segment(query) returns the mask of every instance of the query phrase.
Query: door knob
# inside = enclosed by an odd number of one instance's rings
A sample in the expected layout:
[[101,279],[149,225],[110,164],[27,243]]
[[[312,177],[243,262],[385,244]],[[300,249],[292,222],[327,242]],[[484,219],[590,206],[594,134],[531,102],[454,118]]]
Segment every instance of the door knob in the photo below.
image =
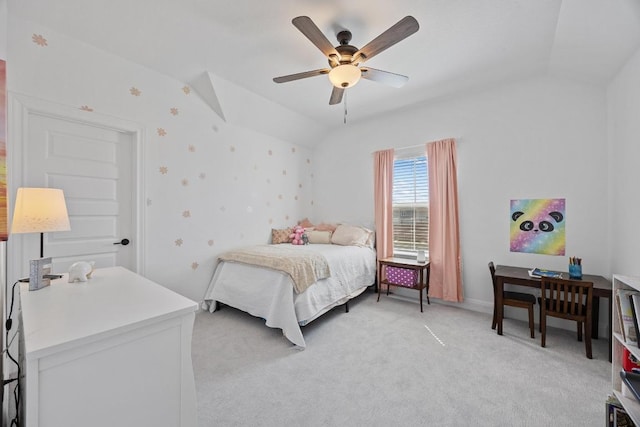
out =
[[124,246],[128,245],[130,242],[130,240],[125,238],[124,237],[121,241],[113,243],[114,245],[118,245],[120,244]]

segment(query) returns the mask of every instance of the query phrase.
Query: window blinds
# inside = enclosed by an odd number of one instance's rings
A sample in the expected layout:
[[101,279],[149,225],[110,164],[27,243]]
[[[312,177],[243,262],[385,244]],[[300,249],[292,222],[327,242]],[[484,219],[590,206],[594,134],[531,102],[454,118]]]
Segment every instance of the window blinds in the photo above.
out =
[[402,158],[394,160],[393,183],[393,195],[392,199],[393,209],[393,226],[394,252],[403,253],[414,253],[419,250],[428,251],[428,181],[427,160],[425,156],[419,156],[408,158]]

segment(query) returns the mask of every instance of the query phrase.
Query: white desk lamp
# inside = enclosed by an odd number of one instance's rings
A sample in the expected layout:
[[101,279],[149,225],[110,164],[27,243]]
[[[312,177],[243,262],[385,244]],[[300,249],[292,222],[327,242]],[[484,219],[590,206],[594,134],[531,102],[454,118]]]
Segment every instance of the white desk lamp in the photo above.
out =
[[44,281],[42,268],[47,264],[51,264],[51,258],[43,258],[44,232],[67,231],[71,229],[63,191],[59,189],[49,188],[18,188],[11,229],[11,233],[40,233],[40,259],[30,261],[30,290],[36,290],[49,284],[49,280],[45,276]]

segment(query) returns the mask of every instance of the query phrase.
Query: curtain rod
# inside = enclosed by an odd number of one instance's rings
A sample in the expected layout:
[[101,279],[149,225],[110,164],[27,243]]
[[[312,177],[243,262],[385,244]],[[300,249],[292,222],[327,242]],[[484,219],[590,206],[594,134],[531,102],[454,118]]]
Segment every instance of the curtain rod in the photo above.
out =
[[[393,147],[395,152],[396,151],[407,150],[416,148],[421,147],[426,147],[427,144],[431,142],[437,142],[435,141],[431,141],[429,142],[423,143],[410,146],[397,148]],[[453,139],[456,143],[458,142],[458,138],[443,138],[446,139]],[[382,150],[377,150],[373,152],[370,153],[372,154],[376,154],[374,153],[378,151],[382,151],[385,149],[380,149]],[[436,140],[439,141],[441,140]]]

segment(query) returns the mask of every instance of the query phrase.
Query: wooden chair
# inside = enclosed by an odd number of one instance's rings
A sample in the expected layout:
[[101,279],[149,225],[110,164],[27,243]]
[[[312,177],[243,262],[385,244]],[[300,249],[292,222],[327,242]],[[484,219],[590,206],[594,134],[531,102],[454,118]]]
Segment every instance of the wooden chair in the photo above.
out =
[[592,311],[593,283],[577,280],[573,280],[550,278],[541,278],[541,295],[540,299],[541,315],[540,321],[541,333],[541,346],[545,348],[546,330],[546,317],[550,316],[563,319],[573,320],[577,322],[577,329],[578,341],[582,341],[583,337],[583,324],[584,326],[584,338],[586,354],[587,358],[592,359],[592,346],[591,342],[592,328]]
[[[535,328],[534,321],[534,307],[536,300],[535,296],[527,293],[507,291],[503,291],[503,306],[509,306],[529,309],[528,310],[530,334],[531,334],[531,338],[535,338],[534,332]],[[492,329],[496,329],[497,319],[497,283],[495,277],[495,267],[493,262],[489,262],[488,266],[491,274],[494,292],[494,305],[492,325]]]

